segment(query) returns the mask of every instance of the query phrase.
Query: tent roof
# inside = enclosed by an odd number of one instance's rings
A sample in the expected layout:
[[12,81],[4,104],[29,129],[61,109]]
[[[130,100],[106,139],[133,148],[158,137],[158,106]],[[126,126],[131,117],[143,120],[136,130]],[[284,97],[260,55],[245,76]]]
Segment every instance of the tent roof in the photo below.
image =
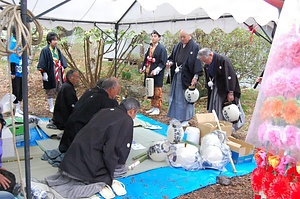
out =
[[[39,17],[41,24],[48,28],[53,28],[57,26],[62,26],[67,29],[71,29],[78,26],[87,29],[93,28],[95,22],[101,29],[114,29],[117,22],[120,29],[126,29],[130,26],[130,30],[139,31],[144,30],[149,32],[155,29],[161,32],[170,31],[174,33],[181,29],[185,29],[188,32],[193,32],[197,27],[208,33],[213,29],[217,27],[222,28],[225,32],[229,32],[237,27],[242,25],[243,22],[252,19],[252,23],[255,21],[261,25],[265,25],[272,21],[277,21],[279,14],[278,9],[262,0],[169,0],[78,0],[53,0],[49,1],[41,0],[29,0],[27,3],[28,10],[32,11],[36,17],[37,16],[49,9],[63,2],[67,2],[62,5]],[[7,1],[12,3],[12,0]]]

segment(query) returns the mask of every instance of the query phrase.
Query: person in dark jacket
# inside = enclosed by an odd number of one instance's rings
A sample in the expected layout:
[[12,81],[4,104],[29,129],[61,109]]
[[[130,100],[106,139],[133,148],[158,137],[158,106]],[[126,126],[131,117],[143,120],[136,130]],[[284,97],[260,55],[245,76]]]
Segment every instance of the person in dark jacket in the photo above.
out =
[[145,73],[145,80],[147,76],[148,77],[152,77],[154,80],[154,95],[151,100],[151,104],[152,108],[149,110],[145,112],[150,114],[151,115],[159,115],[162,104],[162,90],[164,74],[164,70],[166,65],[167,57],[167,52],[165,48],[162,44],[159,43],[161,36],[155,29],[151,34],[151,40],[152,42],[145,55],[143,66],[144,67],[139,70],[140,73]]
[[64,69],[67,68],[67,63],[59,48],[57,46],[58,41],[58,37],[56,33],[52,32],[49,32],[46,37],[48,45],[42,49],[39,60],[37,68],[41,73],[42,75],[43,84],[43,88],[45,89],[49,106],[49,110],[53,113],[54,109],[53,100],[55,98],[59,91],[62,85],[65,81],[65,78]]
[[174,47],[171,54],[168,59],[167,66],[170,70],[171,76],[171,80],[172,84],[169,99],[169,107],[167,117],[174,118],[182,122],[182,126],[189,126],[188,122],[194,115],[194,104],[190,104],[185,98],[184,94],[186,89],[190,86],[195,86],[200,76],[203,75],[202,63],[197,59],[197,54],[200,48],[198,44],[194,41],[188,33],[181,29],[180,34],[180,42]]
[[55,103],[54,111],[52,119],[51,119],[49,124],[47,124],[47,128],[64,130],[65,126],[66,123],[75,105],[78,100],[76,93],[75,86],[78,86],[77,85],[79,81],[79,72],[75,70],[69,70],[67,73],[67,79],[65,83],[62,86],[57,96]]
[[93,116],[95,114],[100,110],[104,108],[113,108],[119,105],[115,98],[120,92],[120,85],[118,79],[113,77],[114,78],[109,78],[104,80],[100,89],[89,97],[82,100],[81,97],[76,104],[65,126],[64,132],[59,145],[59,150],[61,153],[65,153],[74,139],[76,135],[90,120]]
[[82,103],[87,99],[89,98],[94,94],[100,92],[100,91],[102,87],[102,85],[103,81],[107,78],[100,78],[94,87],[92,88],[87,89],[82,95],[76,104],[76,105]]
[[205,65],[204,67],[206,83],[206,87],[208,91],[208,96],[207,109],[210,113],[215,110],[219,120],[225,120],[222,111],[223,107],[227,104],[232,103],[237,104],[239,108],[241,113],[239,122],[233,125],[235,131],[242,127],[245,122],[245,116],[241,106],[240,105],[240,100],[241,92],[238,79],[233,65],[228,57],[214,52],[207,48],[204,48],[198,51],[198,57]]
[[60,172],[57,174],[46,178],[48,185],[60,193],[63,197],[74,198],[78,198],[89,197],[98,192],[106,185],[111,186],[114,179],[116,170],[119,165],[125,165],[130,151],[133,138],[133,121],[140,107],[140,103],[136,99],[130,98],[125,98],[118,107],[102,109],[90,120],[88,124],[81,129],[76,136],[65,155],[60,165]]

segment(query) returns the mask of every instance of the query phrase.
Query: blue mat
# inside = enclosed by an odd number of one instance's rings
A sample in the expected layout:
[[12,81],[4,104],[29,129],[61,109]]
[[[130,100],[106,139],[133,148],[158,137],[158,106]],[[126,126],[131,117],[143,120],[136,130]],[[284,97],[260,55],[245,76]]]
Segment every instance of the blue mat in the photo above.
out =
[[[45,132],[41,129],[38,130],[40,131],[42,135],[42,139],[40,136],[36,129],[37,128],[31,128],[29,134],[30,132],[30,140],[29,145],[32,146],[36,146],[38,145],[36,141],[38,140],[42,140],[49,139],[49,136],[47,134],[43,133]],[[24,141],[18,141],[20,142],[16,142],[16,146],[19,147],[24,147]],[[48,118],[39,118],[45,121],[47,121],[50,119]]]
[[[185,171],[184,169],[180,168],[165,167],[148,171],[119,179],[119,180],[125,184],[127,192],[126,196],[116,198],[138,199],[139,198],[175,198],[182,195],[189,193],[193,191],[216,183],[216,177],[219,175],[224,175],[229,177],[242,176],[251,173],[256,166],[255,162],[250,163],[238,164],[234,166],[236,166],[237,174],[233,173],[232,169],[230,164],[226,165],[226,171],[221,172],[216,170],[209,169],[197,171]],[[168,125],[164,124],[145,116],[141,114],[137,114],[137,118],[145,122],[147,122],[153,125],[158,125],[163,128],[158,130],[152,130],[155,132],[162,135],[166,136],[167,134]],[[31,137],[30,146],[37,146],[36,140],[49,139],[49,137],[41,130],[40,130],[43,135],[41,139],[36,130],[34,128],[30,130]],[[16,144],[19,146],[23,146],[25,142],[21,142]],[[48,118],[41,118],[44,120],[48,120]]]
[[[166,167],[152,170],[131,176],[118,179],[125,184],[127,192],[126,196],[122,197],[115,197],[118,198],[128,198],[132,199],[143,198],[175,198],[182,195],[189,193],[193,191],[216,183],[216,177],[219,175],[224,175],[230,177],[240,176],[245,175],[251,173],[256,166],[255,162],[248,163],[240,164],[236,165],[237,174],[233,172],[230,164],[226,165],[226,171],[221,172],[216,170],[209,169],[197,171],[186,171],[182,168],[178,168]],[[162,127],[162,129],[153,131],[166,136],[168,126],[157,121],[140,114],[138,114],[137,118],[149,123],[153,125],[158,125]]]

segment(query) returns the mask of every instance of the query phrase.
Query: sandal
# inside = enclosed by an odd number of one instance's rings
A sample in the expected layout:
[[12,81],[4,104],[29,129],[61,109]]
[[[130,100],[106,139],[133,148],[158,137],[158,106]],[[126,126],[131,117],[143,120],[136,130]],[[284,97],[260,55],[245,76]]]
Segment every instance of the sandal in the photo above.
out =
[[111,199],[115,197],[115,195],[112,190],[110,186],[108,185],[106,185],[100,192],[101,196],[105,198],[106,199]]
[[117,194],[115,195],[121,196],[126,195],[127,192],[126,191],[125,186],[122,182],[115,180],[114,179],[112,183],[112,187],[113,191]]

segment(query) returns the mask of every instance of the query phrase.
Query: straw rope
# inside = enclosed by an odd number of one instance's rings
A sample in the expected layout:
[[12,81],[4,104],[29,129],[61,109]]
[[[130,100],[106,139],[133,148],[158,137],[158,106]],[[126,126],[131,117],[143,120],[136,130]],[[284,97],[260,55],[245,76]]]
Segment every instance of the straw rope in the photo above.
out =
[[[20,57],[24,51],[27,49],[30,55],[30,49],[31,45],[37,45],[42,41],[43,37],[43,31],[42,27],[37,20],[33,20],[32,23],[23,24],[21,16],[21,7],[17,5],[13,5],[6,2],[2,0],[0,0],[0,7],[4,8],[0,15],[0,33],[3,33],[3,31],[7,31],[6,38],[2,38],[0,41],[0,55],[6,56],[12,53],[17,53]],[[15,48],[12,50],[9,49],[8,40],[9,42],[12,35],[12,26],[15,26],[17,43]],[[27,9],[27,15],[30,19],[34,17],[33,13]],[[31,28],[29,25],[34,24],[35,27]],[[22,43],[22,36],[24,39],[24,46]]]
[[[7,32],[6,37],[0,40],[0,56],[8,56],[8,64],[9,62],[9,54],[15,53],[19,56],[21,56],[23,52],[27,50],[28,53],[31,54],[31,45],[35,45],[39,44],[42,40],[43,36],[43,31],[42,27],[36,19],[32,21],[35,27],[31,29],[29,22],[25,26],[22,21],[21,10],[21,6],[11,4],[5,1],[0,0],[0,5],[3,9],[0,15],[0,33]],[[20,158],[16,146],[16,140],[15,136],[16,130],[14,120],[14,115],[11,110],[11,114],[13,129],[13,139],[15,152],[17,159],[21,187],[21,191],[22,191],[25,199],[27,198],[22,178],[22,171],[20,162]],[[17,42],[15,48],[11,50],[8,48],[10,47],[9,42],[11,39],[13,25],[16,33],[15,38]],[[9,82],[9,90],[12,95],[12,85],[10,80],[11,78],[10,71],[10,67],[7,67],[7,71]],[[31,19],[35,16],[27,9],[27,16]],[[13,109],[12,100],[10,100],[10,105],[12,111]],[[25,40],[23,45],[22,37]]]

